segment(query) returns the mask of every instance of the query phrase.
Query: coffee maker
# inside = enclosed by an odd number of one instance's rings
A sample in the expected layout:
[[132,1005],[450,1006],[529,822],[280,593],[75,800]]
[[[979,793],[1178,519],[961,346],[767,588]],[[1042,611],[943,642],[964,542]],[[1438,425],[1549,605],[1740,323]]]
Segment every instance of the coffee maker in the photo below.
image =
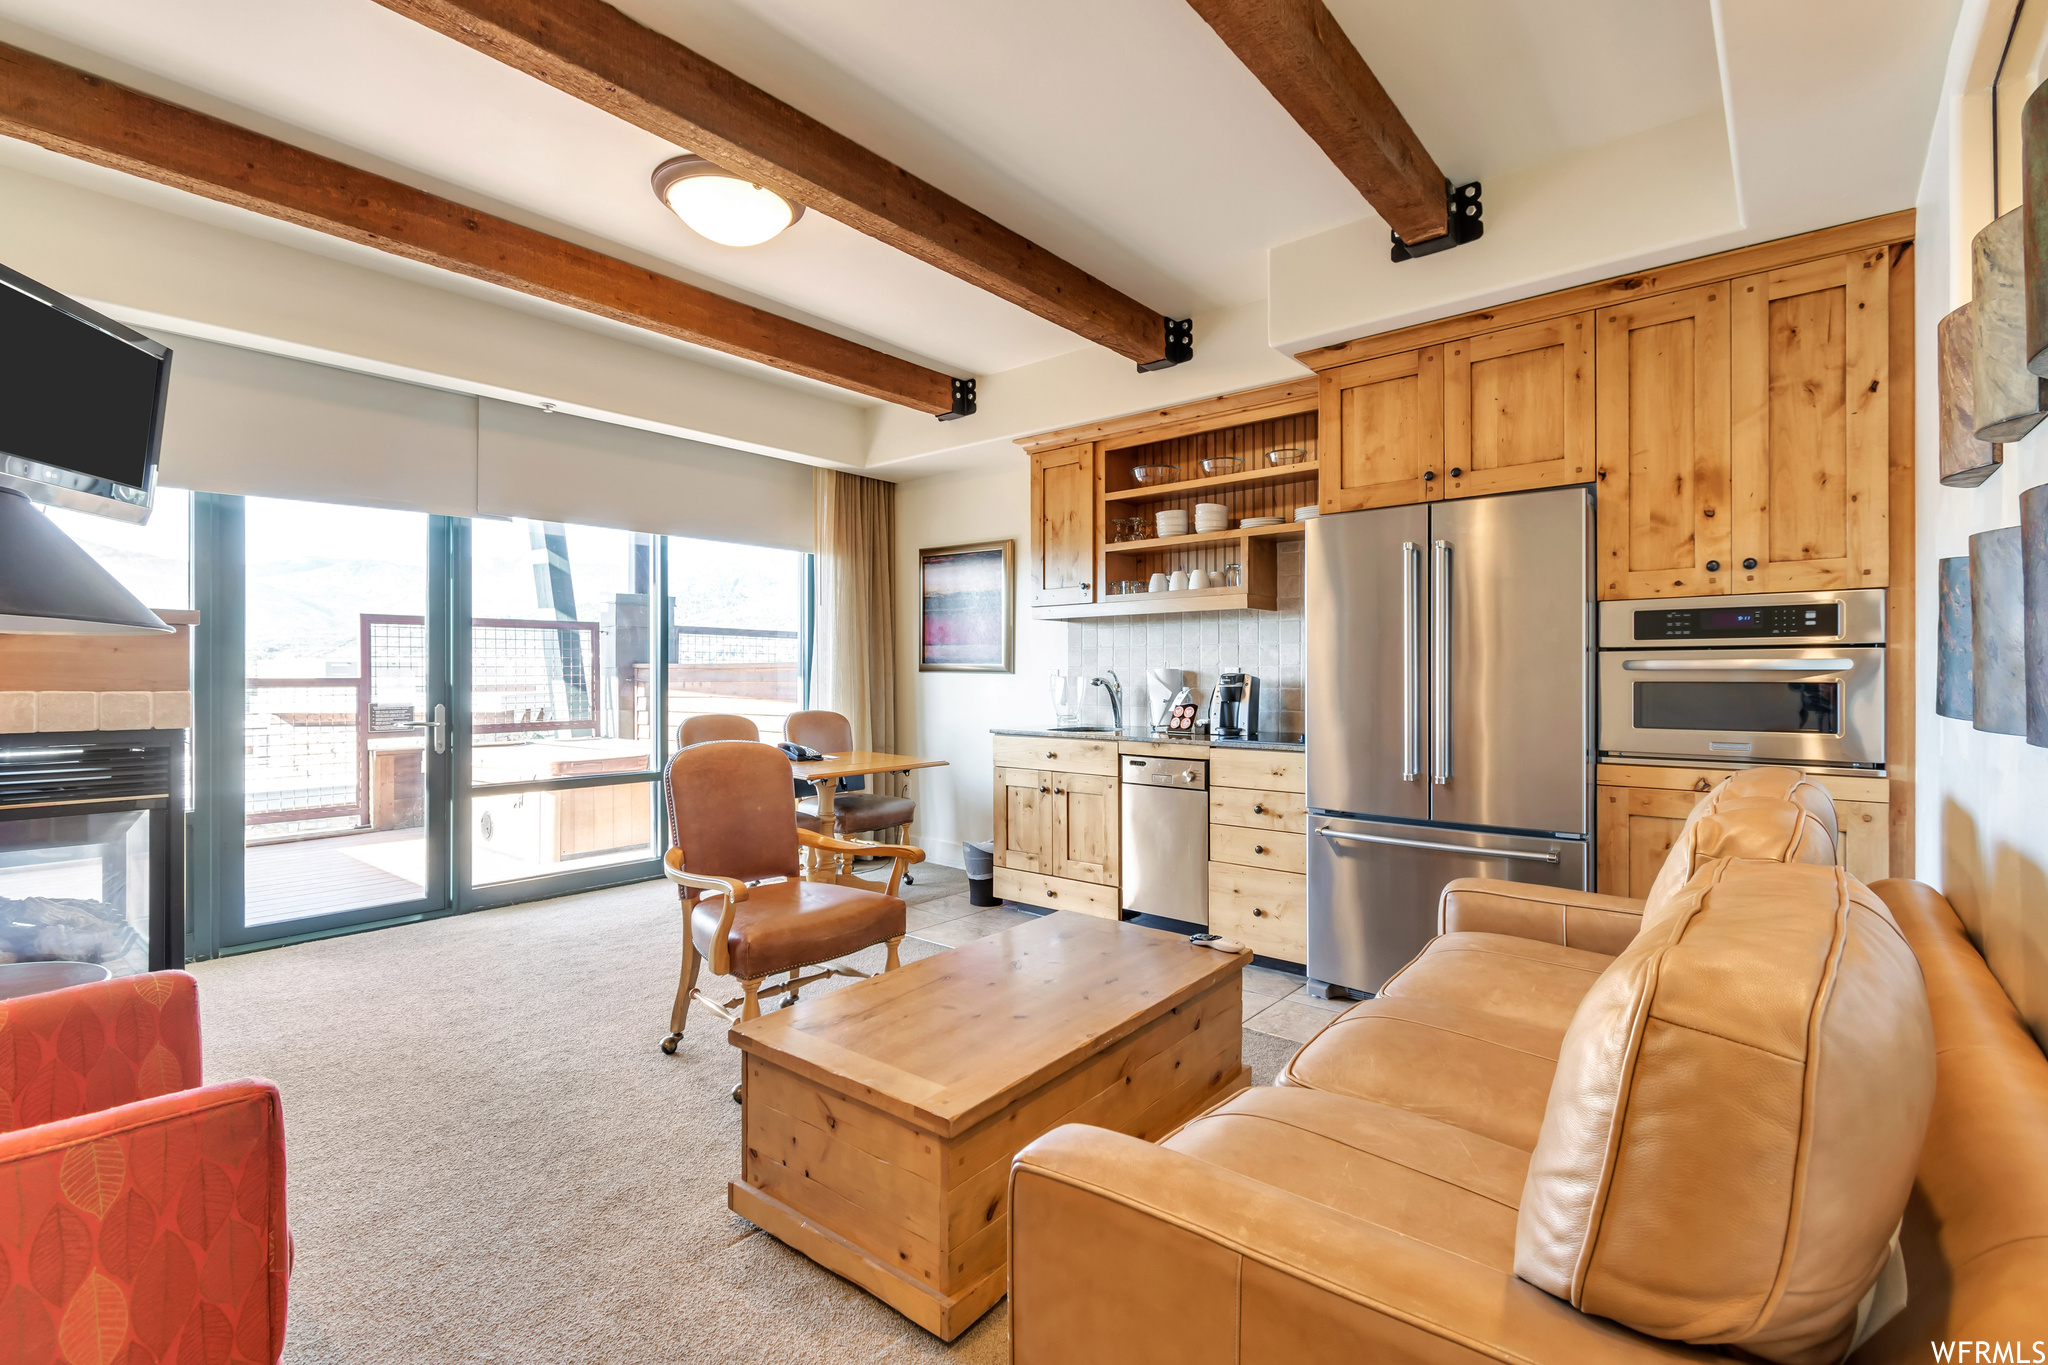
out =
[[1241,738],[1257,733],[1258,721],[1258,680],[1255,676],[1240,672],[1226,672],[1219,675],[1211,698],[1209,728],[1212,737]]

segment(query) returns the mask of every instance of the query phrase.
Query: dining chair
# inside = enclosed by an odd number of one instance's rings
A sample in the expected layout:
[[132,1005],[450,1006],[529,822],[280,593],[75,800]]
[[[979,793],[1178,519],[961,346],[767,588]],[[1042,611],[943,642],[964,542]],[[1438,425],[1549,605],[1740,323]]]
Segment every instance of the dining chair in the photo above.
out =
[[760,737],[757,724],[746,716],[712,713],[695,715],[686,718],[679,727],[677,745],[679,749],[698,743],[722,740],[734,740],[758,742]]
[[[731,1023],[757,1018],[763,989],[793,1004],[801,988],[835,975],[865,977],[870,974],[834,961],[880,942],[888,946],[884,971],[895,970],[906,925],[906,904],[896,895],[904,869],[926,857],[917,847],[841,839],[799,827],[791,800],[789,761],[772,745],[729,740],[700,743],[679,750],[668,764],[665,786],[673,842],[664,859],[664,875],[679,888],[685,927],[680,982],[663,1051],[672,1055],[681,1039],[690,1002],[698,1001]],[[884,856],[895,860],[885,891],[799,879],[799,853],[802,846],[835,854]],[[741,997],[720,1004],[696,987],[700,968],[707,961],[714,975],[738,977]]]
[[[819,814],[820,801],[816,798],[799,801],[797,818],[800,826],[822,834],[841,837],[906,826],[915,818],[916,804],[910,797],[882,795],[864,790],[865,777],[839,779],[829,823]],[[784,726],[789,741],[830,754],[853,750],[852,728],[847,716],[823,709],[792,713]]]

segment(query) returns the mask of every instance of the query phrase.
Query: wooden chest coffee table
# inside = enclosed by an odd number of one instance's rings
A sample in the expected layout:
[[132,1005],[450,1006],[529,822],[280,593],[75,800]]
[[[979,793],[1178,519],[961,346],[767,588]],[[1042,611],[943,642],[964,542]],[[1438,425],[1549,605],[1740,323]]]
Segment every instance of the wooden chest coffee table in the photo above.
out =
[[1083,915],[1061,913],[810,999],[733,1028],[729,1039],[744,1052],[743,1178],[729,1186],[729,1207],[818,1263],[867,1289],[928,1330],[950,1342],[1006,1293],[1009,1167],[1017,1150],[1058,1124],[1084,1122],[1153,1140],[1250,1081],[1241,1056],[1241,971],[1251,958],[1191,945],[1181,936]]

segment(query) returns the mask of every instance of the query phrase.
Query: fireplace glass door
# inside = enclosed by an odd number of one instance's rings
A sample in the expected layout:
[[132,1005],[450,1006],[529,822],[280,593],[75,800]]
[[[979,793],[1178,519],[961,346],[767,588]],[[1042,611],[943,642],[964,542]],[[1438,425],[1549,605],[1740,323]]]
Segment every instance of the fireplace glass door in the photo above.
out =
[[0,962],[66,961],[104,965],[115,976],[149,971],[152,912],[163,890],[152,864],[152,812],[144,808],[87,813],[39,814],[26,811],[0,811]]

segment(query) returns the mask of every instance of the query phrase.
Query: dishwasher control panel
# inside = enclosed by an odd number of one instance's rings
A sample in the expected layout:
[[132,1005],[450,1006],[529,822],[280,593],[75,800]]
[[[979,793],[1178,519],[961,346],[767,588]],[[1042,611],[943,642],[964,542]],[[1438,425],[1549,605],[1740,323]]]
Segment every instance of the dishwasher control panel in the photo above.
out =
[[1175,788],[1185,790],[1206,791],[1208,783],[1208,760],[1127,755],[1122,758],[1122,779],[1123,783]]

